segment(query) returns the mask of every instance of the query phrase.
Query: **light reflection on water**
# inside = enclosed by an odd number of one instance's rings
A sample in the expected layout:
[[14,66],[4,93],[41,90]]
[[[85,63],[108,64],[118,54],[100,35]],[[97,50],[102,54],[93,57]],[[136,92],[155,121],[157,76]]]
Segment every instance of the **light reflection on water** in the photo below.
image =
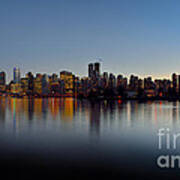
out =
[[157,168],[156,163],[157,156],[163,152],[158,150],[158,141],[157,132],[159,128],[167,127],[174,131],[180,131],[180,106],[179,102],[157,101],[140,102],[136,101],[129,101],[125,102],[119,101],[109,101],[91,102],[87,100],[79,100],[71,98],[57,99],[59,98],[39,99],[28,99],[6,98],[0,98],[0,154],[4,153],[9,158],[11,155],[17,158],[17,152],[24,157],[40,157],[45,160],[48,159],[47,164],[49,164],[49,158],[58,160],[63,158],[65,162],[71,158],[70,164],[75,164],[79,163],[83,166],[91,161],[93,165],[99,163],[104,166],[105,162],[113,168],[133,168],[135,167],[139,170],[144,169],[153,171]]
[[7,98],[0,98],[0,126],[1,132],[12,133],[16,134],[21,133],[46,132],[56,132],[60,134],[64,133],[73,135],[77,134],[85,136],[99,136],[103,137],[105,135],[119,135],[123,132],[136,135],[144,133],[152,133],[156,132],[158,128],[167,127],[173,129],[178,129],[179,125],[180,109],[179,102],[158,101],[150,102],[152,101],[147,102],[129,101],[125,102],[119,101],[107,101],[93,102],[86,100],[80,100],[71,98],[57,99],[59,98],[39,99],[29,99]]
[[64,131],[71,133],[80,132],[87,135],[91,135],[92,134],[96,136],[102,135],[108,133],[112,133],[126,131],[126,132],[139,131],[139,133],[146,132],[151,132],[163,127],[168,127],[173,129],[178,127],[179,124],[180,110],[179,102],[158,101],[141,103],[137,101],[129,101],[125,102],[119,101],[111,101],[91,102],[87,100],[79,100],[71,98],[57,99],[59,98],[39,99],[34,99],[0,98],[0,128],[2,131],[19,133],[24,132],[31,128],[38,131],[41,130],[46,130],[51,131],[58,130],[59,132]]

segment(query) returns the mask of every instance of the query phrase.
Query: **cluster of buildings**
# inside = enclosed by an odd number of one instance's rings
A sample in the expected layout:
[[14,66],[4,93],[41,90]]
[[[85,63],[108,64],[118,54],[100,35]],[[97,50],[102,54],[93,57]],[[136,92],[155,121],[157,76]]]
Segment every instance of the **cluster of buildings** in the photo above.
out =
[[88,66],[88,77],[83,77],[81,78],[75,75],[71,72],[65,71],[61,71],[59,75],[55,74],[50,75],[37,73],[38,74],[34,75],[29,71],[25,76],[26,77],[21,77],[20,68],[14,68],[13,73],[13,80],[8,84],[6,84],[6,76],[5,72],[0,72],[0,95],[11,96],[16,96],[21,97],[25,96],[46,97],[76,97],[89,98],[87,97],[96,98],[159,98],[180,98],[180,75],[173,73],[171,80],[167,79],[159,79],[153,80],[149,77],[142,79],[135,75],[131,75],[129,79],[121,75],[115,76],[114,74],[106,72],[101,73],[101,64],[97,62],[95,63],[90,63]]
[[46,74],[42,74],[38,73],[34,76],[31,72],[28,72],[25,77],[21,77],[19,68],[14,68],[14,74],[13,81],[10,82],[6,89],[6,93],[10,94],[12,96],[35,96],[39,97],[58,96],[64,95],[69,96],[73,96],[74,94],[74,85],[75,81],[77,78],[70,72],[64,71],[60,72],[60,79],[57,74],[53,74],[50,76]]

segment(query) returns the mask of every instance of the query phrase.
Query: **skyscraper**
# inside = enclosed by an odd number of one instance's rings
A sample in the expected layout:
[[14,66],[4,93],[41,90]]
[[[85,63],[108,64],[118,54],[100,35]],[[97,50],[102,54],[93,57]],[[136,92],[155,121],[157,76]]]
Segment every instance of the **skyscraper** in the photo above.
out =
[[88,66],[88,74],[89,78],[91,78],[96,77],[96,78],[100,76],[100,63],[97,62],[93,64],[91,62]]
[[6,83],[6,76],[5,72],[0,72],[0,85],[5,85]]
[[32,73],[30,72],[29,71],[26,75],[26,76],[28,79],[28,85],[29,93],[33,93],[34,85],[34,77]]
[[95,74],[97,78],[100,74],[100,63],[96,62],[94,65],[95,69]]
[[63,81],[65,90],[65,93],[71,95],[73,94],[74,86],[74,75],[70,72],[66,71],[62,71],[61,73],[60,71],[60,80]]
[[174,72],[172,75],[172,76],[173,89],[176,91],[177,85],[177,76]]
[[94,73],[94,71],[93,64],[91,62],[88,66],[88,74],[89,78],[92,78]]
[[20,69],[15,67],[13,71],[13,77],[14,83],[20,83]]
[[0,72],[0,92],[5,92],[6,88],[6,77],[5,72]]

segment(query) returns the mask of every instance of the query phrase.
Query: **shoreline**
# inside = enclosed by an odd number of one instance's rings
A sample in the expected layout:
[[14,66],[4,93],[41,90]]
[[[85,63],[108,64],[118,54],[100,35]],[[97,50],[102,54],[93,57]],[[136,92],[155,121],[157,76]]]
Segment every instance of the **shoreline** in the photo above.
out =
[[16,96],[6,95],[1,95],[0,98],[9,98],[26,99],[24,98],[29,99],[43,99],[54,98],[59,99],[68,98],[72,98],[82,100],[99,101],[109,100],[110,102],[112,100],[116,101],[114,100],[127,101],[143,101],[141,102],[146,101],[180,101],[180,97],[159,97],[143,98],[127,98],[111,97],[86,97],[70,96],[61,96],[63,95],[59,96],[20,96],[14,95]]

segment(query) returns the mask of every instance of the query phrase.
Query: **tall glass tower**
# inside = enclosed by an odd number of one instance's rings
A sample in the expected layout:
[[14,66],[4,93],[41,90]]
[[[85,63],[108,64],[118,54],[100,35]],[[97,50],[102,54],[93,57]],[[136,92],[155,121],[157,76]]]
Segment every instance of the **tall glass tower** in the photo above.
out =
[[16,67],[15,67],[13,71],[13,77],[14,83],[20,83],[20,69]]
[[88,66],[88,74],[89,78],[92,78],[94,73],[94,68],[92,63],[91,62]]

